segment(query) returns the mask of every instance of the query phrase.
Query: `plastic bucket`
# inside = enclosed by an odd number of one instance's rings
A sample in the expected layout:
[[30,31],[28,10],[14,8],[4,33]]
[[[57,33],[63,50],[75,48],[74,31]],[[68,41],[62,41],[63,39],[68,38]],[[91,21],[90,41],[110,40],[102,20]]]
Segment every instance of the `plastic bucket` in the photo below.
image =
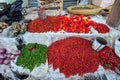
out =
[[38,15],[41,20],[47,19],[46,18],[46,12],[44,8],[38,8]]
[[92,44],[92,48],[97,51],[100,51],[101,50],[106,46],[107,42],[104,38],[100,37],[96,37],[93,42]]

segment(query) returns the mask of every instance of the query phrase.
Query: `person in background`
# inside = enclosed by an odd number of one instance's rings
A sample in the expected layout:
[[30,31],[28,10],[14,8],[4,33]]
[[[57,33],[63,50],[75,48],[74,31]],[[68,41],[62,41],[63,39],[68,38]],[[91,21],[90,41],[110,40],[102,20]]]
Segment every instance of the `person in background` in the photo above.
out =
[[21,12],[23,1],[21,0],[17,0],[11,4],[8,4],[6,8],[0,11],[0,22],[5,22],[9,24],[10,26],[11,24],[11,23],[15,21],[19,21],[22,20],[22,16],[23,16]]

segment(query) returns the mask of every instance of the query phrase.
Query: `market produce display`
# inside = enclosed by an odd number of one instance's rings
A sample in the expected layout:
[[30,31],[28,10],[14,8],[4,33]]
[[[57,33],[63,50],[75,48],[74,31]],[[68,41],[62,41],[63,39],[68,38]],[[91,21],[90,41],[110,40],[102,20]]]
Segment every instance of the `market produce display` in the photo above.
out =
[[113,49],[106,46],[104,49],[99,52],[99,60],[101,65],[106,69],[110,69],[114,71],[115,71],[115,67],[117,67],[120,71],[120,59],[115,53]]
[[62,23],[54,28],[55,33],[57,31],[63,30],[67,32],[83,33],[88,33],[90,30],[90,26],[91,26],[100,33],[108,33],[110,29],[104,24],[95,22],[96,21],[91,20],[91,17],[89,16],[87,17],[83,15],[79,16],[72,15],[69,17],[65,16],[61,16],[60,18],[61,22]]
[[51,46],[49,46],[47,54],[48,60],[49,65],[53,65],[54,70],[55,69],[59,68],[61,73],[64,73],[66,77],[71,77],[69,76],[75,75],[77,74],[82,75],[86,73],[92,73],[96,71],[98,67],[99,63],[98,56],[97,52],[92,49],[91,46],[92,42],[88,40],[78,37],[70,37],[65,39],[59,40],[51,44]]
[[87,17],[83,15],[79,16],[73,15],[68,16],[70,17],[66,16],[48,16],[45,20],[41,20],[38,18],[34,20],[28,24],[28,31],[33,33],[37,32],[39,33],[53,31],[55,32],[63,30],[66,32],[79,33],[89,33],[90,29],[90,25],[91,26],[100,33],[108,33],[110,29],[107,27],[107,25],[100,23],[94,22],[96,21],[91,20],[90,16]]
[[[105,22],[109,13],[111,9],[105,8],[103,9],[97,6],[92,5],[88,4],[87,5],[83,4],[83,6],[80,0],[73,1],[65,0],[67,1],[59,0],[38,0],[38,5],[34,5],[36,1],[29,2],[32,4],[22,8],[23,4],[22,0],[16,0],[15,2],[9,5],[9,4],[2,10],[0,20],[0,80],[4,78],[6,80],[44,80],[103,80],[120,80],[120,59],[117,55],[116,48],[119,52],[120,35],[120,31],[116,28],[112,28],[112,26],[108,26]],[[66,7],[70,3],[69,5],[74,4],[71,2],[74,2],[81,5],[77,5],[69,7],[65,10]],[[28,7],[30,6],[37,6],[35,7]],[[63,6],[64,3],[66,6]],[[115,41],[118,39],[118,42]]]
[[0,64],[2,64],[9,65],[11,60],[15,60],[17,56],[22,52],[20,51],[19,50],[14,53],[15,54],[11,53],[8,53],[6,49],[5,48],[1,48],[3,49],[0,49]]
[[31,71],[32,71],[35,66],[40,66],[41,64],[46,62],[46,58],[47,46],[45,45],[34,43],[30,43],[28,44],[22,48],[21,53],[18,58],[17,61],[16,65],[17,64],[19,66],[21,66],[27,68]]

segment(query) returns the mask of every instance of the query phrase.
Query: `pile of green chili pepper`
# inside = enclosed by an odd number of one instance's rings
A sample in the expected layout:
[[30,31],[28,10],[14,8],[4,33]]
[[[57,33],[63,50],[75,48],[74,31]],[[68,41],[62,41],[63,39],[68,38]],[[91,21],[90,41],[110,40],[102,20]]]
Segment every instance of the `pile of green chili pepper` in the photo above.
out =
[[28,44],[22,48],[21,53],[18,58],[17,61],[16,65],[17,64],[19,66],[21,66],[27,68],[31,71],[32,71],[35,66],[39,66],[43,63],[45,63],[46,59],[47,46],[45,45],[34,43],[30,43]]

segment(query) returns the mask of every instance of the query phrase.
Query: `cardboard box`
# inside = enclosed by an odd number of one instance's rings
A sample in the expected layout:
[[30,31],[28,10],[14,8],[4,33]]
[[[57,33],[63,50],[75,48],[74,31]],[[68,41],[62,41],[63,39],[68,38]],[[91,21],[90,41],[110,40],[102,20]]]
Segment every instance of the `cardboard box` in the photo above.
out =
[[101,8],[105,8],[109,6],[114,4],[115,0],[92,0],[92,4],[97,5],[95,6],[100,6]]

